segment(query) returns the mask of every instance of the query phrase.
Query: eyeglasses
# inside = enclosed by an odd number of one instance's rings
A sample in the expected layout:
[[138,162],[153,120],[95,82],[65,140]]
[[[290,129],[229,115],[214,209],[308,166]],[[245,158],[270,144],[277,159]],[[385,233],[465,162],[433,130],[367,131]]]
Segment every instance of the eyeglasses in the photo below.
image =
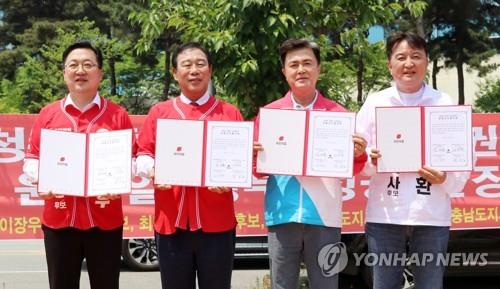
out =
[[97,68],[97,64],[90,62],[79,63],[73,62],[75,63],[70,63],[66,65],[64,67],[72,72],[74,72],[78,71],[79,67],[81,66],[83,70],[87,72],[95,70]]

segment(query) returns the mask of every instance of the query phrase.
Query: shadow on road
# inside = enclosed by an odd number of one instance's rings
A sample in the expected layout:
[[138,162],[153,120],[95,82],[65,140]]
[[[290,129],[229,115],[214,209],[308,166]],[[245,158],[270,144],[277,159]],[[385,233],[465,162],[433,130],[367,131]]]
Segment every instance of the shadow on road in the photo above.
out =
[[269,261],[266,259],[252,260],[248,260],[242,259],[244,260],[235,260],[234,263],[234,270],[269,270]]

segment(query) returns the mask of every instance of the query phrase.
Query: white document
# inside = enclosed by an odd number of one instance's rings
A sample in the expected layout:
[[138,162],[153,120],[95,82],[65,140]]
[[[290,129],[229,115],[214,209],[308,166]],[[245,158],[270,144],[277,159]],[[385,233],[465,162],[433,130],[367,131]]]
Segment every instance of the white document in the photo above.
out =
[[85,196],[86,162],[86,135],[82,133],[75,133],[71,132],[42,129],[41,136],[39,158],[39,169],[38,192],[51,192],[54,194],[59,194],[77,196]]
[[436,169],[443,171],[471,171],[473,162],[472,155],[472,131],[471,120],[472,114],[470,106],[435,106],[425,108],[425,135],[426,145],[425,164]]
[[421,112],[420,107],[376,107],[376,146],[380,151],[381,156],[378,160],[377,168],[378,172],[417,172],[422,166]]
[[131,156],[132,130],[128,129],[99,133],[93,133],[89,135],[89,152],[88,196],[97,196],[105,194],[121,194],[131,192]]
[[355,113],[343,112],[310,111],[309,118],[307,158],[306,176],[313,176],[336,177],[352,177],[353,171],[353,146],[352,136],[355,130]]
[[245,187],[250,188],[252,184],[253,127],[253,122],[207,121],[206,143],[205,186],[239,187]]
[[187,186],[202,186],[202,181],[203,145],[204,125],[204,121],[194,120],[160,119],[157,122],[156,136],[155,171],[155,176],[154,180],[155,184],[163,184]]
[[306,121],[306,111],[300,110],[267,109],[263,107],[260,111],[259,130],[259,143],[263,145],[264,151],[259,152],[257,158],[257,172],[272,174],[297,175],[302,175],[303,171],[305,131]]
[[107,194],[122,194],[131,192],[131,155],[132,129],[107,132],[93,133],[89,134],[87,150],[87,134],[45,129],[41,129],[39,180],[38,188],[39,192],[51,192],[55,194],[78,196],[97,196]]

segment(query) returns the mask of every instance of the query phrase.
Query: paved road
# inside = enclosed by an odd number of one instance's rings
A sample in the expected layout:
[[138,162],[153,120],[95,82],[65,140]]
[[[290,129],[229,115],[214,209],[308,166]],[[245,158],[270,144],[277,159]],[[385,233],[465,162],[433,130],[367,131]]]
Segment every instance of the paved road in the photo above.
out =
[[[0,289],[47,289],[48,285],[47,272],[42,241],[0,241]],[[232,289],[251,289],[262,288],[262,281],[268,273],[267,262],[237,262],[233,272],[232,285]],[[135,289],[139,288],[156,289],[161,289],[159,272],[133,272],[123,266],[120,281],[120,289]],[[453,278],[447,278],[445,281],[445,289],[467,289],[471,288],[492,289],[496,289],[500,288],[500,277]],[[81,289],[90,289],[88,281],[88,276],[84,267],[81,280]]]
[[[45,261],[45,256],[42,241],[0,241],[0,289],[48,289],[48,284],[47,269]],[[267,263],[249,263],[245,263],[237,264],[237,268],[234,272],[232,285],[233,289],[249,289],[258,288],[256,282],[264,277],[268,273],[268,269],[264,268]],[[135,289],[139,288],[156,289],[161,289],[159,272],[134,272],[123,266],[120,281],[120,289]],[[84,266],[81,281],[81,289],[90,289],[87,273]]]

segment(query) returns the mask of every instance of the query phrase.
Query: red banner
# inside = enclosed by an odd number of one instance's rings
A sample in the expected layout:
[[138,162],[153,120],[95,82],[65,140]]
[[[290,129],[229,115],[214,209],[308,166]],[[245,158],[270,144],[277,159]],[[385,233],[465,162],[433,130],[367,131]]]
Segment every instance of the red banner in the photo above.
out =
[[[0,239],[33,239],[42,237],[41,226],[41,209],[44,203],[37,195],[36,188],[30,185],[22,171],[24,152],[30,130],[36,115],[24,115],[0,114]],[[453,193],[452,225],[454,229],[481,228],[500,228],[500,159],[498,138],[500,121],[500,114],[473,114],[473,129],[477,161],[469,180],[462,192]],[[149,180],[138,177],[133,179],[132,194],[122,197],[125,215],[124,237],[153,237],[153,192]],[[250,189],[240,189],[234,191],[238,235],[261,235],[267,233],[264,226],[263,201],[265,181],[254,179],[254,186]],[[362,232],[365,217],[364,210],[369,179],[360,176],[344,181],[343,233]],[[145,116],[131,116],[136,129],[140,126]]]

